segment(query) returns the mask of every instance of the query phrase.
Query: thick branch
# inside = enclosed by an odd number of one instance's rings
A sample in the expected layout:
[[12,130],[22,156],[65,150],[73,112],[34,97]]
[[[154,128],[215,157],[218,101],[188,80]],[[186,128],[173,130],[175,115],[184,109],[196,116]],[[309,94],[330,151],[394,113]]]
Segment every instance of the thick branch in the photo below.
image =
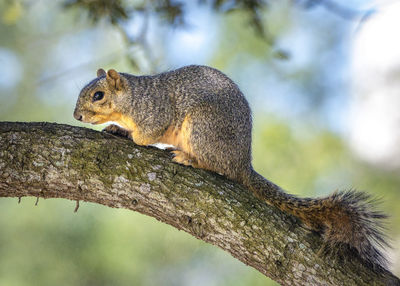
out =
[[125,208],[143,213],[187,232],[200,239],[224,249],[243,262],[284,285],[400,285],[400,280],[388,272],[378,274],[362,264],[358,258],[350,258],[343,261],[333,261],[328,258],[319,257],[317,253],[321,246],[320,236],[303,228],[297,220],[286,214],[257,200],[252,194],[241,186],[218,175],[206,171],[173,164],[167,152],[153,148],[139,147],[129,140],[83,128],[47,123],[13,123],[5,122],[0,124],[0,197],[15,197],[30,196],[88,201],[112,207]]

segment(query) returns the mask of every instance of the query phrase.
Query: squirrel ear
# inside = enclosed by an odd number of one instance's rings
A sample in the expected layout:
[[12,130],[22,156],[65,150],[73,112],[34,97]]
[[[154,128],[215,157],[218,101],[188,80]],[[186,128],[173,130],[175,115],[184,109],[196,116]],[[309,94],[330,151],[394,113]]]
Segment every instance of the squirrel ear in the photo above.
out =
[[97,70],[97,77],[106,76],[106,73],[104,69],[101,68]]
[[106,78],[109,84],[115,88],[115,89],[120,90],[122,89],[122,85],[119,73],[113,69],[109,69],[107,73]]

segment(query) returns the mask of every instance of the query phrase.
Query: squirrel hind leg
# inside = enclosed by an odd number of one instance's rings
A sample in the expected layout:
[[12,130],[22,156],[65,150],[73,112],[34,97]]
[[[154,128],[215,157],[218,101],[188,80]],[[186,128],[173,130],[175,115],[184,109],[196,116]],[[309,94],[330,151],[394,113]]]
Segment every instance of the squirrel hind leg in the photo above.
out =
[[189,153],[196,158],[197,163],[196,167],[212,171],[225,176],[233,180],[238,181],[242,181],[242,174],[246,173],[250,170],[251,164],[251,125],[250,116],[245,112],[236,116],[232,116],[232,111],[228,108],[219,108],[218,105],[204,105],[192,110],[190,116],[188,137]]

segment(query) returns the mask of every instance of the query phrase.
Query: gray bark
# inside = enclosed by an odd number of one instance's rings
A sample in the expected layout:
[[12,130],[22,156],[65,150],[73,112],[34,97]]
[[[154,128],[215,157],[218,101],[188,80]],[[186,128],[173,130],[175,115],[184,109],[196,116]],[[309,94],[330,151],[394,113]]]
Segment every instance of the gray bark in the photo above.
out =
[[319,256],[318,251],[323,244],[320,236],[305,229],[298,220],[258,200],[248,191],[241,186],[217,174],[172,163],[168,152],[150,147],[141,147],[126,139],[88,129],[64,125],[45,123],[19,123],[1,122],[0,127],[0,197],[17,197],[30,196],[48,198],[63,198],[72,200],[93,202],[111,207],[129,209],[153,217],[223,249],[241,261],[283,285],[400,285],[400,280],[387,271],[378,274],[356,257],[349,257],[343,260]]

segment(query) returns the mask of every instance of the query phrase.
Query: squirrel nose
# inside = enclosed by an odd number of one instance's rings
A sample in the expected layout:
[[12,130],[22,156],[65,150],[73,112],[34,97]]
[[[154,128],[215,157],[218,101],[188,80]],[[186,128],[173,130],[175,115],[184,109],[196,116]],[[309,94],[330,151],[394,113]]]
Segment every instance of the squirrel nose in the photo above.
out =
[[74,118],[80,121],[82,121],[82,115],[76,112],[74,112]]

